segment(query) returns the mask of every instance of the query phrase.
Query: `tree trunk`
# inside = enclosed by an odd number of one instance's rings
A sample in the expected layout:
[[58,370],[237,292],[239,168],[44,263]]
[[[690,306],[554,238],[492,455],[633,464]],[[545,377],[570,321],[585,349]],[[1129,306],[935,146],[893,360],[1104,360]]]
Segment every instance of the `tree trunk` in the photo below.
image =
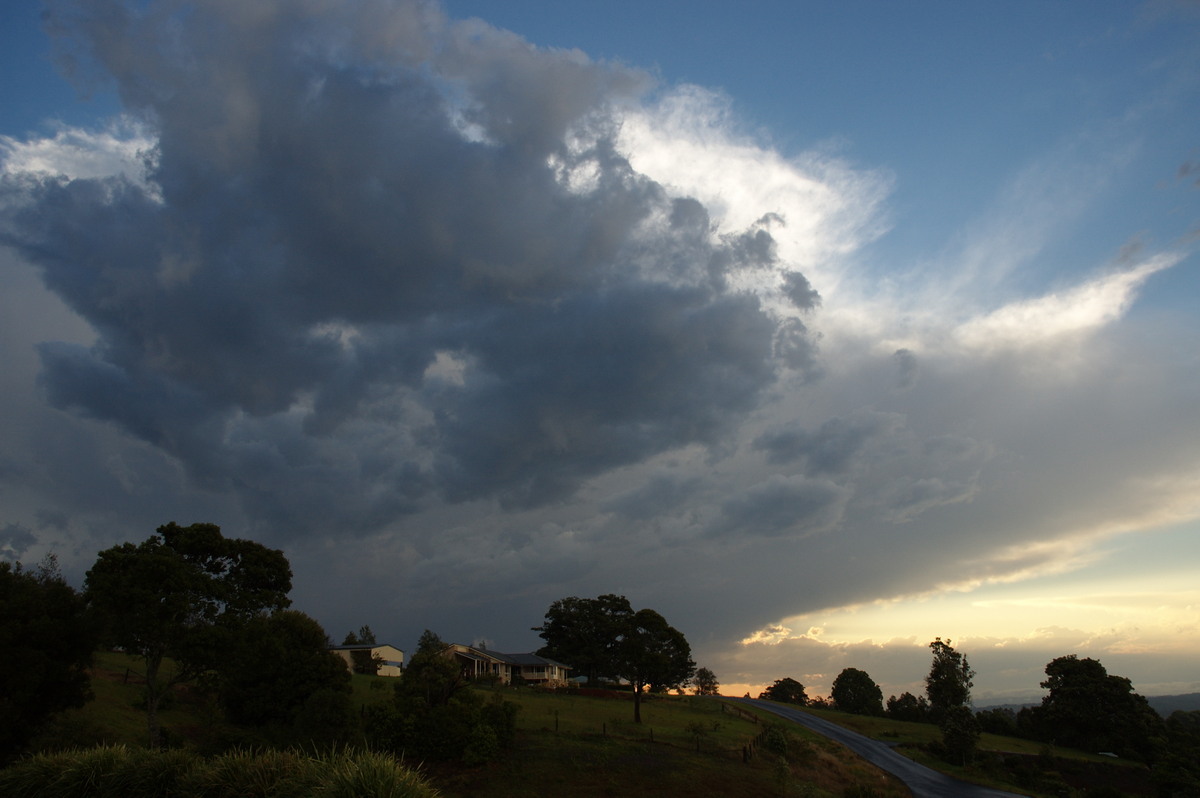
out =
[[158,682],[158,676],[163,655],[148,655],[146,659],[146,707],[148,728],[149,746],[153,751],[161,748],[161,729],[157,715],[158,708],[162,695],[162,690]]
[[635,681],[630,683],[632,684],[634,693],[633,695],[634,707],[634,722],[640,724],[641,720],[640,711],[642,682],[638,681]]

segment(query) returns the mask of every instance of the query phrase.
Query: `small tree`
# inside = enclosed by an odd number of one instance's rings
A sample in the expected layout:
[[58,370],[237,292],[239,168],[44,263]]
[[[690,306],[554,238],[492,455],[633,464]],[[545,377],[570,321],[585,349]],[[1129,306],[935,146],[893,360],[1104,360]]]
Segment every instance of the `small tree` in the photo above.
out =
[[864,715],[883,715],[882,691],[866,672],[853,668],[845,668],[833,682],[831,696],[838,709],[850,713]]
[[[376,653],[365,649],[351,651],[350,655],[354,673],[370,675],[378,675],[379,670],[383,663],[383,658]],[[377,641],[374,633],[368,625],[363,625],[356,634],[352,632],[348,633],[343,641],[343,646],[364,645],[374,646]]]
[[804,686],[797,681],[789,677],[785,677],[776,681],[759,695],[759,699],[776,701],[804,706],[808,701]]
[[436,633],[426,629],[419,639],[417,648],[395,689],[399,698],[406,701],[417,700],[430,707],[446,705],[456,693],[468,686],[468,682],[460,667],[448,651],[449,647]]
[[887,715],[896,720],[912,722],[927,722],[929,718],[929,704],[925,696],[915,696],[911,693],[905,692],[898,697],[892,695],[887,702]]
[[714,696],[719,695],[719,683],[716,676],[713,671],[705,667],[701,667],[696,670],[692,680],[694,694],[700,696]]
[[932,716],[935,722],[940,722],[942,716],[950,709],[969,705],[975,672],[970,666],[966,657],[951,646],[949,640],[943,642],[940,637],[929,644],[933,657],[930,671],[926,679],[926,690]]
[[971,710],[965,706],[956,706],[948,709],[943,713],[939,722],[939,728],[942,733],[942,744],[947,761],[964,766],[970,762],[973,757],[981,732],[979,724]]

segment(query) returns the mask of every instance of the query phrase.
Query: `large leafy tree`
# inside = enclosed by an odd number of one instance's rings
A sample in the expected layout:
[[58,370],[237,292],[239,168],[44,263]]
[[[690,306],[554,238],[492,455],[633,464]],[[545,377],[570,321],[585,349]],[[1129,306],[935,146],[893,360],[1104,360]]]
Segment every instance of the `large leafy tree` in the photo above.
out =
[[1163,740],[1165,732],[1162,720],[1143,697],[1134,692],[1129,679],[1109,674],[1099,661],[1072,655],[1055,658],[1044,668],[1048,678],[1040,685],[1049,691],[1040,706],[1027,713],[1026,726],[1032,725],[1037,736],[1066,746],[1094,751],[1110,751],[1126,757],[1150,760]]
[[0,762],[18,752],[52,714],[82,705],[92,697],[87,669],[98,640],[94,626],[87,617],[84,599],[62,579],[55,560],[51,555],[34,571],[24,570],[20,563],[0,562],[0,738]]
[[668,624],[662,615],[650,608],[637,611],[627,625],[618,644],[617,674],[629,681],[634,690],[634,723],[641,723],[640,711],[642,690],[647,687],[658,693],[686,683],[695,671],[695,664],[691,657],[690,646],[683,634]]
[[866,672],[851,667],[845,669],[836,677],[832,686],[831,695],[838,709],[850,713],[864,715],[883,715],[882,690]]
[[[274,727],[296,733],[298,724],[319,705],[331,733],[318,735],[326,739],[337,739],[335,732],[347,726],[351,677],[342,659],[327,648],[325,631],[316,620],[296,610],[284,610],[272,614],[252,617],[231,635],[231,641],[219,663],[220,699],[232,721],[245,725]],[[330,710],[340,704],[341,713]]]
[[795,704],[803,706],[808,703],[808,698],[804,687],[801,683],[790,677],[786,677],[777,680],[759,695],[759,699],[770,700],[785,703]]
[[931,716],[934,722],[940,722],[943,715],[953,708],[969,706],[975,672],[970,666],[966,656],[954,649],[950,640],[942,641],[940,637],[928,645],[933,654],[930,671],[925,681]]
[[[291,570],[283,553],[249,540],[225,538],[216,524],[198,523],[183,527],[173,522],[158,528],[155,534],[140,544],[127,543],[102,551],[86,577],[85,592],[91,606],[104,617],[110,641],[143,661],[149,743],[156,748],[162,743],[158,712],[163,697],[177,684],[190,681],[215,668],[236,629],[254,616],[284,609],[290,604]],[[168,658],[173,660],[173,668],[163,668]]]
[[618,675],[618,659],[620,642],[635,614],[628,600],[623,596],[607,594],[594,598],[569,597],[555,601],[546,612],[543,625],[533,628],[547,643],[536,653],[569,664],[575,672],[586,676],[589,685],[594,685],[599,677],[614,677]]

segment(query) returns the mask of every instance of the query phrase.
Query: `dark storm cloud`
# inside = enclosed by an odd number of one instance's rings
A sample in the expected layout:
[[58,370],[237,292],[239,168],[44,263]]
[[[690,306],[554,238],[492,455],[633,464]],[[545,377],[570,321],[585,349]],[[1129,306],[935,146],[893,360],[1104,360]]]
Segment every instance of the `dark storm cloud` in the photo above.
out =
[[645,520],[673,512],[692,498],[702,489],[704,483],[698,478],[679,478],[669,474],[660,474],[650,479],[643,485],[614,497],[606,505],[606,509],[617,513],[626,518],[637,520]]
[[772,430],[758,437],[753,444],[754,448],[765,452],[770,463],[783,464],[804,460],[809,474],[836,474],[846,471],[854,459],[871,438],[892,432],[903,424],[903,417],[896,414],[860,411],[845,417],[836,417],[824,422],[814,432],[793,426]]
[[[479,23],[449,24],[435,7],[420,2],[262,2],[250,7],[215,0],[191,5],[58,4],[55,24],[77,71],[97,67],[113,79],[128,110],[144,119],[158,138],[145,157],[148,187],[127,180],[8,177],[4,184],[3,239],[41,269],[45,284],[97,330],[95,345],[43,344],[41,385],[52,406],[113,424],[179,460],[196,483],[214,492],[235,491],[252,518],[293,527],[376,528],[441,496],[458,502],[491,496],[512,507],[531,507],[567,497],[588,477],[686,443],[713,444],[759,403],[781,363],[813,371],[816,351],[803,324],[774,319],[753,296],[727,288],[727,273],[777,266],[776,244],[762,227],[713,237],[707,209],[635,172],[613,145],[620,106],[649,83],[643,74],[588,61],[576,53],[539,50]],[[805,277],[791,272],[784,290],[802,310],[818,302]]]
[[848,491],[829,480],[773,475],[764,482],[726,500],[721,506],[723,518],[715,523],[710,531],[715,536],[787,537],[824,530],[835,524],[840,517],[848,496]]
[[10,523],[0,527],[0,558],[11,561],[20,559],[28,549],[37,542],[36,536],[29,530],[17,524]]

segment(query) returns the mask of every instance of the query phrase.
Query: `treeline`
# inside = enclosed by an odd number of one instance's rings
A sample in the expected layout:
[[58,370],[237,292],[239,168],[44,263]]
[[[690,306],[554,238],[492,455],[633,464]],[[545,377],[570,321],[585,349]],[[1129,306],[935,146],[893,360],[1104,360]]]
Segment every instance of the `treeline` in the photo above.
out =
[[906,692],[883,701],[881,689],[865,671],[846,667],[834,681],[829,699],[809,699],[802,684],[788,677],[774,681],[758,698],[912,722],[935,723],[943,733],[939,752],[949,761],[962,765],[974,757],[980,735],[985,732],[1022,738],[1095,753],[1111,754],[1150,765],[1155,786],[1164,798],[1200,795],[1200,711],[1175,711],[1165,721],[1133,687],[1129,679],[1109,673],[1099,661],[1071,654],[1056,658],[1045,666],[1046,680],[1039,685],[1048,691],[1040,705],[1014,710],[1001,707],[974,712],[970,707],[974,673],[965,655],[951,647],[951,641],[938,638],[928,645],[933,653],[924,696]]
[[[291,569],[283,553],[252,541],[225,537],[215,524],[167,524],[142,543],[125,543],[100,552],[79,593],[64,581],[52,557],[33,570],[0,561],[0,700],[0,765],[17,758],[60,711],[84,705],[92,696],[88,667],[99,646],[119,649],[139,662],[148,748],[158,751],[174,741],[158,720],[161,709],[183,689],[218,709],[233,731],[204,743],[211,752],[248,745],[333,751],[349,746],[410,756],[414,761],[456,759],[479,763],[497,756],[515,734],[516,705],[498,700],[485,704],[475,691],[463,690],[463,675],[435,634],[427,631],[403,676],[394,681],[394,697],[363,715],[352,706],[351,674],[318,621],[290,607]],[[374,636],[363,626],[359,636]]]

